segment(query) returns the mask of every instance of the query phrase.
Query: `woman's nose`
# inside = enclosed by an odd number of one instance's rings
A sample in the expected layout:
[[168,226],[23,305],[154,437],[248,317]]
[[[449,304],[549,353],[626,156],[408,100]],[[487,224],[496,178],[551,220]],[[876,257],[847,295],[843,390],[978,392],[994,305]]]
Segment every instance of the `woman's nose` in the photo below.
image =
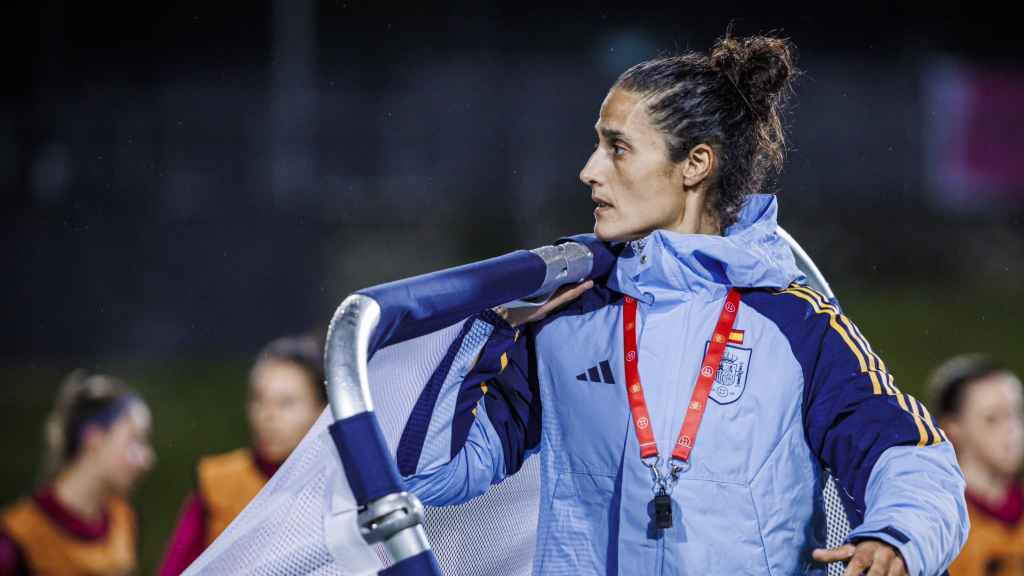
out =
[[580,172],[579,177],[582,183],[588,187],[592,187],[598,183],[596,171],[596,157],[599,151],[600,150],[595,150],[591,155]]

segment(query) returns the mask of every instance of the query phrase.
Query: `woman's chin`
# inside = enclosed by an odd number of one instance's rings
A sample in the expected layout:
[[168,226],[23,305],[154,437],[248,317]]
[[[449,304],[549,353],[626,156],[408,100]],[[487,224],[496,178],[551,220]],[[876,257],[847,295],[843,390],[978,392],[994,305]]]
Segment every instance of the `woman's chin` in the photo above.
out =
[[594,235],[600,240],[604,242],[619,242],[631,239],[630,235],[624,232],[602,227],[600,224],[596,224],[594,228]]
[[619,241],[621,236],[621,231],[617,231],[614,227],[599,221],[594,224],[594,235],[600,240],[604,242],[612,242]]

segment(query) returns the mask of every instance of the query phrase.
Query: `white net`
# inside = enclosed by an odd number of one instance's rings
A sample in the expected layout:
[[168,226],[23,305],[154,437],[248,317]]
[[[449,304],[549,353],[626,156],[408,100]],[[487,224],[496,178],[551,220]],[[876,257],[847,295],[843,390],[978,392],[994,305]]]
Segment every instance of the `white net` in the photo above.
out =
[[[846,515],[835,480],[831,475],[826,473],[823,494],[823,502],[826,519],[826,548],[834,548],[841,545],[851,530],[850,524]],[[836,562],[828,566],[827,576],[842,576],[845,569],[844,563]]]
[[[327,410],[263,490],[205,553],[190,567],[186,574],[325,575],[354,576],[373,572],[358,565],[355,541],[351,555],[332,553],[325,524],[330,513],[335,476],[342,473],[332,444],[325,440],[325,430],[332,420]],[[519,472],[477,499],[460,506],[426,509],[426,531],[444,574],[451,576],[527,575],[532,569],[539,498],[539,458],[530,458]],[[418,395],[458,333],[457,326],[378,351],[370,363],[369,374],[376,411],[385,436],[393,452]],[[850,529],[831,477],[826,480],[823,502],[828,519],[827,536],[829,546],[840,544]],[[382,566],[387,566],[386,554],[379,547],[375,550]],[[838,563],[829,568],[829,575],[842,573]]]
[[[323,433],[332,420],[326,410],[299,446],[262,491],[206,552],[189,569],[185,574],[297,574],[350,576],[357,573],[345,558],[335,558],[327,546],[324,524],[330,501],[331,476],[339,472],[333,445],[323,440]],[[460,506],[440,508],[426,507],[426,531],[445,575],[481,576],[498,574],[525,575],[531,570],[539,497],[539,472],[537,459],[529,459],[520,472],[477,499]],[[378,351],[368,366],[376,414],[393,452],[418,395],[458,333],[457,326]],[[386,555],[378,548],[378,557],[387,566]]]

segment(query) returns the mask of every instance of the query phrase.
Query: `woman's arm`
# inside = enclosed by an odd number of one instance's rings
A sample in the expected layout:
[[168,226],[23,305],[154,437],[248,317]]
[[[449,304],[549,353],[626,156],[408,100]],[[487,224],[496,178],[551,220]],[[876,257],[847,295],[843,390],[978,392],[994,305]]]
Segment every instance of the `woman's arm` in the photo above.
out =
[[963,478],[952,448],[922,403],[897,388],[892,375],[853,322],[836,305],[810,289],[795,286],[776,294],[751,294],[743,299],[774,321],[788,340],[804,376],[803,415],[805,438],[811,450],[837,480],[853,529],[848,537],[849,542],[880,541],[897,550],[911,576],[940,574],[948,567],[966,541],[968,525]]
[[21,549],[13,539],[0,529],[0,576],[28,576],[29,572]]
[[592,280],[564,287],[542,305],[508,311],[487,311],[465,322],[460,333],[418,399],[402,435],[397,452],[398,466],[408,485],[425,503],[436,505],[458,504],[481,494],[491,485],[518,471],[526,459],[538,449],[541,435],[541,407],[534,341],[534,328],[550,314],[579,297],[593,286]]
[[525,459],[540,443],[540,401],[533,364],[532,337],[528,332],[515,329],[494,311],[487,311],[467,321],[416,402],[402,435],[397,451],[398,466],[409,488],[427,504],[440,505],[461,503],[485,492],[489,486],[518,471]]
[[200,497],[197,492],[191,492],[186,498],[182,506],[177,525],[168,544],[165,555],[158,572],[159,576],[176,576],[182,573],[203,551],[205,547],[206,516],[204,506]]

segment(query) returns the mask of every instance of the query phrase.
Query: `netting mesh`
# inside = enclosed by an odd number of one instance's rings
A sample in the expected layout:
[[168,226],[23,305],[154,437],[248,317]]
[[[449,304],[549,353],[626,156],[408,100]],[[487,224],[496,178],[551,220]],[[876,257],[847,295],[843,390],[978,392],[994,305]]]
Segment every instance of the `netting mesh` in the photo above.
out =
[[[843,506],[835,479],[826,472],[823,493],[823,501],[826,519],[826,548],[835,548],[843,543],[851,528]],[[837,562],[828,565],[827,576],[842,576],[845,567],[843,563]]]
[[[328,547],[323,524],[330,508],[332,474],[340,474],[333,446],[322,437],[331,420],[327,410],[263,490],[205,553],[189,569],[185,574],[326,575],[350,576],[358,573],[346,565],[346,558],[335,558]],[[532,570],[539,500],[539,458],[530,458],[519,472],[477,499],[460,506],[440,508],[426,507],[426,530],[444,574],[451,576],[527,575]],[[416,398],[459,331],[453,327],[379,351],[369,365],[376,414],[393,451]],[[836,488],[829,478],[825,485],[824,506],[829,519],[827,533],[829,546],[840,544],[849,529]],[[376,553],[386,567],[387,556],[379,546]],[[841,565],[829,567],[829,575],[842,573]]]
[[[332,446],[320,438],[331,420],[326,410],[292,455],[260,493],[207,551],[192,565],[186,574],[276,574],[349,575],[342,558],[334,559],[327,546],[324,533],[324,516],[329,505],[329,474],[338,473]],[[446,575],[475,576],[528,574],[531,569],[539,498],[539,472],[537,459],[529,459],[520,472],[477,499],[460,506],[440,508],[427,507],[426,530],[441,567]],[[378,351],[369,365],[376,414],[393,451],[416,398],[458,333],[458,326]],[[378,557],[387,565],[386,554],[378,547]]]
[[325,413],[293,454],[257,496],[215,542],[189,569],[186,574],[240,574],[275,575],[284,574],[337,575],[346,574],[336,566],[323,537],[322,522],[327,494],[326,469],[325,462],[332,462],[324,452],[328,446],[316,440],[318,433],[326,428],[330,418]]

